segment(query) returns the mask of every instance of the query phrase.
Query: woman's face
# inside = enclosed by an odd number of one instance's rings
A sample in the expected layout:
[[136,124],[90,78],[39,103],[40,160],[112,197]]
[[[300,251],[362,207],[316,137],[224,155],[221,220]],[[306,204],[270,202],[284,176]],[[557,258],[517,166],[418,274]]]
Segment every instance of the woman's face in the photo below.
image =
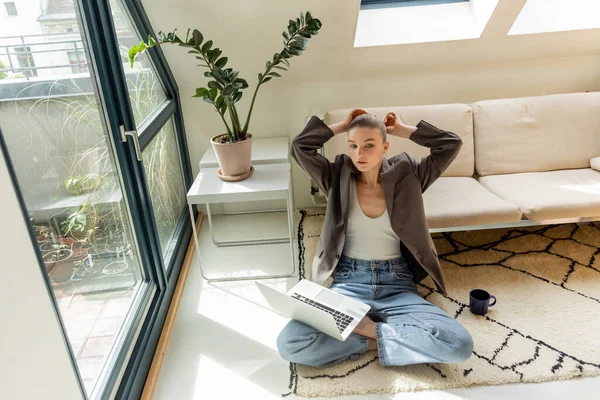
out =
[[354,127],[347,133],[348,145],[348,154],[351,158],[355,166],[361,171],[367,171],[379,165],[387,151],[390,143],[387,139],[384,143],[380,132],[377,128],[363,127]]

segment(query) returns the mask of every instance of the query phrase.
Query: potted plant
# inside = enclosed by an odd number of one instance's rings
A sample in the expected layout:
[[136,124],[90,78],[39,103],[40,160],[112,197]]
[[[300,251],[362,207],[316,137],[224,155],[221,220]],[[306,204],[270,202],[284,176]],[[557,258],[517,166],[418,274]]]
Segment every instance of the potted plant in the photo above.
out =
[[63,182],[63,186],[68,193],[74,195],[79,195],[91,192],[104,182],[104,177],[96,173],[83,174],[85,175],[72,176],[68,178]]
[[[212,137],[210,141],[220,166],[219,177],[225,180],[242,180],[250,176],[253,170],[251,163],[252,135],[247,131],[257,93],[260,86],[275,77],[282,77],[275,69],[286,71],[291,57],[300,55],[306,47],[309,38],[319,33],[322,23],[307,11],[294,20],[290,19],[287,30],[282,33],[284,46],[282,51],[274,54],[272,61],[266,61],[264,73],[258,73],[258,83],[254,92],[245,123],[242,126],[235,104],[242,98],[242,90],[248,87],[247,80],[238,77],[239,71],[224,67],[227,63],[227,57],[218,58],[222,52],[219,48],[213,48],[213,40],[205,41],[201,31],[194,29],[191,36],[189,28],[184,42],[178,37],[175,30],[167,34],[160,31],[155,39],[149,35],[147,44],[142,40],[139,45],[135,45],[129,49],[129,60],[132,68],[136,56],[149,48],[165,43],[177,44],[192,49],[187,52],[193,54],[202,62],[198,65],[209,69],[203,74],[210,79],[206,86],[197,88],[194,97],[201,97],[205,101],[213,105],[225,125],[227,132]],[[228,110],[231,121],[231,128],[227,122],[224,115]]]

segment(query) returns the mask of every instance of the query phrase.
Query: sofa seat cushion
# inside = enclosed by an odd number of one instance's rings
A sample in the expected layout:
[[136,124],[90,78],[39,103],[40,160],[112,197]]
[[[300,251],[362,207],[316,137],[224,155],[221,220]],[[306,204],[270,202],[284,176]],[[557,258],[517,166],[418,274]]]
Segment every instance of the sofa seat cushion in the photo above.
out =
[[423,199],[428,226],[430,229],[463,226],[512,222],[521,221],[521,212],[517,206],[506,201],[484,188],[476,179],[468,177],[439,177],[423,194]]
[[479,178],[479,182],[489,190],[506,200],[519,206],[524,216],[529,219],[538,222],[545,220],[578,217],[593,217],[600,216],[600,172],[589,168],[540,172],[519,173],[487,176]]

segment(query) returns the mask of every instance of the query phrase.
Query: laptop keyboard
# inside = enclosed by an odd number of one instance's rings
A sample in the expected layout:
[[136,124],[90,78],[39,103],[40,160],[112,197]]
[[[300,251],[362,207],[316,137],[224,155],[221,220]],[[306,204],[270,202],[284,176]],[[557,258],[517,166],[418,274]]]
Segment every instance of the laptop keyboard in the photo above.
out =
[[324,304],[320,303],[301,295],[297,293],[293,293],[291,297],[295,298],[324,311],[334,316],[337,327],[340,332],[343,332],[347,327],[354,319],[354,318],[346,314],[326,306]]

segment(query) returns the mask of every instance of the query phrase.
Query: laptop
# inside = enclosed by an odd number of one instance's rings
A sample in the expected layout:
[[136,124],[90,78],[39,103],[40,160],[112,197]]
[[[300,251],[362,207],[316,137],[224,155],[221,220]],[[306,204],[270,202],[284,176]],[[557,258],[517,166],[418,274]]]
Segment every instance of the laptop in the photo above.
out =
[[317,284],[307,279],[302,279],[285,294],[259,282],[255,281],[261,292],[273,310],[287,317],[304,323],[324,333],[341,341],[345,341],[371,308],[370,306],[357,300],[341,294]]

